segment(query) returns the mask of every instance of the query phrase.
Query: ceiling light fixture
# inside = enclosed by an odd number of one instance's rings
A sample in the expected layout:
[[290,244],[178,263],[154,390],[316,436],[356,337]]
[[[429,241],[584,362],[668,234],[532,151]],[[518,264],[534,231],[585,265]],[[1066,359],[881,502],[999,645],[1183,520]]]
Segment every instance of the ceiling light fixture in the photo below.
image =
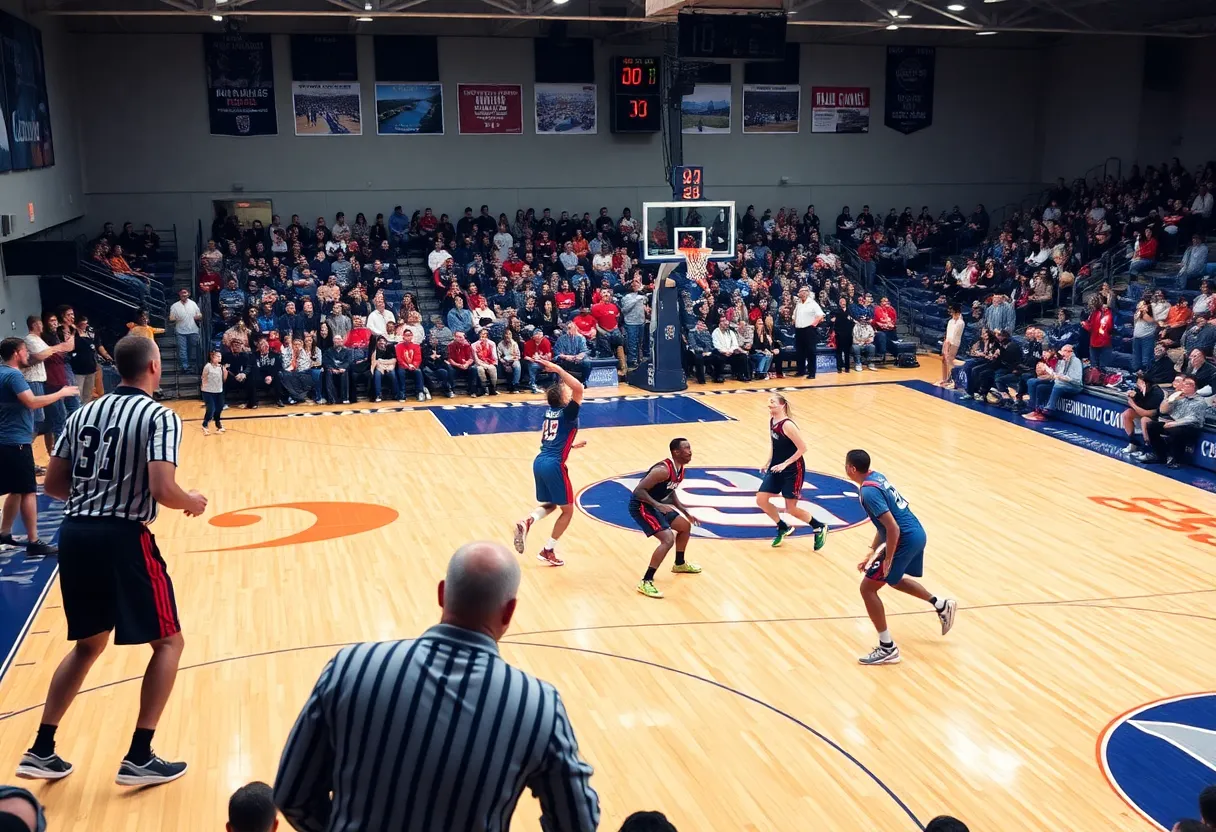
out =
[[372,11],[373,9],[373,4],[370,2],[365,2],[364,7],[365,11]]
[[214,22],[223,22],[224,19],[222,15],[218,14],[211,15]]
[[362,23],[368,23],[373,22],[373,18],[364,16],[365,17],[360,17],[356,18],[356,21]]
[[895,17],[902,20],[907,20],[912,18],[912,15],[908,14],[899,14]]
[[893,23],[885,27],[889,31],[894,31],[900,29],[899,25]]
[[947,10],[954,12],[958,12],[965,11],[966,8],[965,5],[959,3],[955,3],[947,6]]
[[998,33],[995,31],[980,31],[975,33],[978,36],[992,36]]

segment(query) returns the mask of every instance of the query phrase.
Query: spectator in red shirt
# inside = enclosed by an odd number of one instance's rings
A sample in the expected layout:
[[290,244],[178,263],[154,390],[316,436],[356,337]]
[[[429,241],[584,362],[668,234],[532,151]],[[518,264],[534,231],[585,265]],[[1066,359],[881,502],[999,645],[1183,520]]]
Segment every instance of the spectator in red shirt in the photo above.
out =
[[576,295],[571,286],[570,281],[566,279],[561,279],[558,289],[555,293],[555,303],[559,313],[563,320],[569,320],[576,305]]
[[584,337],[589,345],[595,344],[597,336],[597,323],[588,306],[583,306],[578,313],[572,320],[578,331],[578,333]]
[[523,354],[526,365],[530,392],[535,393],[541,392],[537,384],[537,375],[540,368],[539,360],[552,361],[553,357],[552,344],[539,326],[533,330],[532,336],[524,343]]
[[405,328],[401,331],[402,341],[396,345],[397,365],[395,371],[397,379],[397,388],[401,395],[405,396],[406,384],[406,378],[414,380],[417,401],[431,400],[431,395],[425,385],[422,369],[423,355],[421,345],[414,342],[414,333],[410,328]]
[[1152,226],[1148,226],[1141,233],[1133,247],[1133,258],[1129,265],[1129,273],[1138,275],[1152,268],[1156,263],[1158,251],[1158,241],[1154,235]]
[[[878,253],[878,247],[873,241],[871,233],[866,232],[861,243],[858,247],[857,251],[860,259],[863,282],[868,287],[872,285],[875,273]],[[877,347],[877,340],[876,346],[880,355],[882,354],[881,347]]]
[[365,322],[363,317],[356,315],[352,317],[352,328],[345,340],[345,344],[349,349],[356,350],[368,350],[372,333],[370,329],[365,326]]
[[876,355],[883,360],[891,347],[891,342],[895,340],[896,334],[897,313],[895,308],[891,305],[889,297],[882,297],[878,306],[874,307],[872,324],[875,331],[875,341]]
[[1112,335],[1114,327],[1113,317],[1107,296],[1099,295],[1095,300],[1096,306],[1086,322],[1081,325],[1089,334],[1089,357],[1091,366],[1099,368],[1110,365],[1110,360],[1113,356],[1112,341]]
[[603,289],[597,295],[598,301],[591,306],[590,311],[596,322],[597,327],[596,342],[597,351],[606,356],[614,353],[618,360],[620,375],[624,376],[627,370],[627,365],[624,348],[624,334],[620,327],[621,310],[614,301],[611,290]]
[[478,339],[473,345],[474,367],[480,382],[486,388],[491,396],[497,396],[497,378],[498,360],[496,344],[489,338],[489,328],[480,328]]
[[478,376],[472,346],[466,339],[464,332],[455,332],[452,342],[448,346],[448,354],[447,363],[451,371],[453,381],[458,378],[463,377],[466,381],[468,393],[475,398],[481,394],[478,383]]

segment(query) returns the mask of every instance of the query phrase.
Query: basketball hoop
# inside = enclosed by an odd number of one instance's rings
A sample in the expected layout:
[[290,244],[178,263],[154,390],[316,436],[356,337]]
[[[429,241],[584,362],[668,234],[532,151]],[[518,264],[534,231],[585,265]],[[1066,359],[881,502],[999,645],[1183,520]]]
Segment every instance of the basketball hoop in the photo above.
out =
[[697,247],[680,247],[680,251],[687,263],[687,276],[703,290],[708,292],[707,269],[708,258],[714,249]]

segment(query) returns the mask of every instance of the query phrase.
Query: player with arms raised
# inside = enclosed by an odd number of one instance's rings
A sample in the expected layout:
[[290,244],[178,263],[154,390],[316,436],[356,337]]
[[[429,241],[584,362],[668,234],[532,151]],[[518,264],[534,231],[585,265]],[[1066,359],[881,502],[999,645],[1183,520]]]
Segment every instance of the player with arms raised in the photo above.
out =
[[533,470],[538,507],[529,515],[515,524],[514,543],[517,552],[523,554],[527,536],[533,523],[559,508],[561,514],[554,524],[551,536],[545,546],[538,554],[538,559],[552,566],[561,566],[565,563],[556,553],[557,542],[569,525],[573,515],[574,492],[570,482],[566,462],[570,451],[585,446],[585,442],[575,442],[579,425],[578,416],[584,392],[584,386],[565,370],[551,361],[536,359],[544,370],[556,375],[557,381],[545,390],[548,406],[542,427],[542,440],[539,452],[534,461]]
[[957,607],[956,600],[936,597],[910,576],[920,577],[923,573],[923,555],[927,540],[926,533],[907,502],[882,474],[870,470],[871,462],[869,454],[863,450],[850,450],[846,457],[846,476],[859,485],[859,500],[876,527],[876,534],[870,548],[872,553],[857,566],[864,574],[860,589],[869,616],[879,635],[879,646],[858,661],[864,665],[892,664],[900,662],[900,654],[888,631],[884,606],[878,594],[884,583],[895,589],[933,604],[941,624],[941,635],[946,635],[952,627]]
[[670,458],[655,464],[633,490],[628,506],[629,514],[648,537],[657,537],[660,542],[636,591],[650,598],[663,598],[662,592],[655,587],[653,580],[656,571],[673,545],[676,547],[676,559],[672,569],[674,573],[698,574],[702,571],[700,566],[685,561],[685,551],[693,526],[700,524],[679,500],[677,490],[683,479],[685,466],[692,460],[691,446],[687,439],[677,438],[670,442]]
[[756,498],[756,505],[776,523],[777,531],[771,546],[778,547],[793,530],[784,520],[777,508],[773,506],[772,499],[779,494],[783,497],[786,513],[808,524],[815,532],[814,550],[819,551],[826,543],[827,525],[819,521],[799,505],[805,472],[805,458],[806,444],[792,419],[788,401],[781,394],[773,394],[768,401],[772,448],[769,462],[760,470],[764,477]]

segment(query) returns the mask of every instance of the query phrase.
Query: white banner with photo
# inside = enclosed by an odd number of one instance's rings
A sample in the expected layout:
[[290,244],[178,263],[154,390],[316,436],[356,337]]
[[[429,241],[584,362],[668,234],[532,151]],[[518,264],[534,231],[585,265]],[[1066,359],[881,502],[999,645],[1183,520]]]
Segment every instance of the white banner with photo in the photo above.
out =
[[535,128],[538,135],[564,134],[569,135],[597,133],[597,86],[593,84],[559,84],[537,83],[534,90],[535,106]]
[[362,135],[360,83],[356,82],[293,82],[292,86],[295,132],[296,136]]
[[799,133],[800,85],[745,85],[743,89],[743,133],[748,134],[794,134]]
[[681,102],[681,132],[685,134],[729,134],[731,130],[731,86],[727,84],[695,84],[693,94],[683,96]]

